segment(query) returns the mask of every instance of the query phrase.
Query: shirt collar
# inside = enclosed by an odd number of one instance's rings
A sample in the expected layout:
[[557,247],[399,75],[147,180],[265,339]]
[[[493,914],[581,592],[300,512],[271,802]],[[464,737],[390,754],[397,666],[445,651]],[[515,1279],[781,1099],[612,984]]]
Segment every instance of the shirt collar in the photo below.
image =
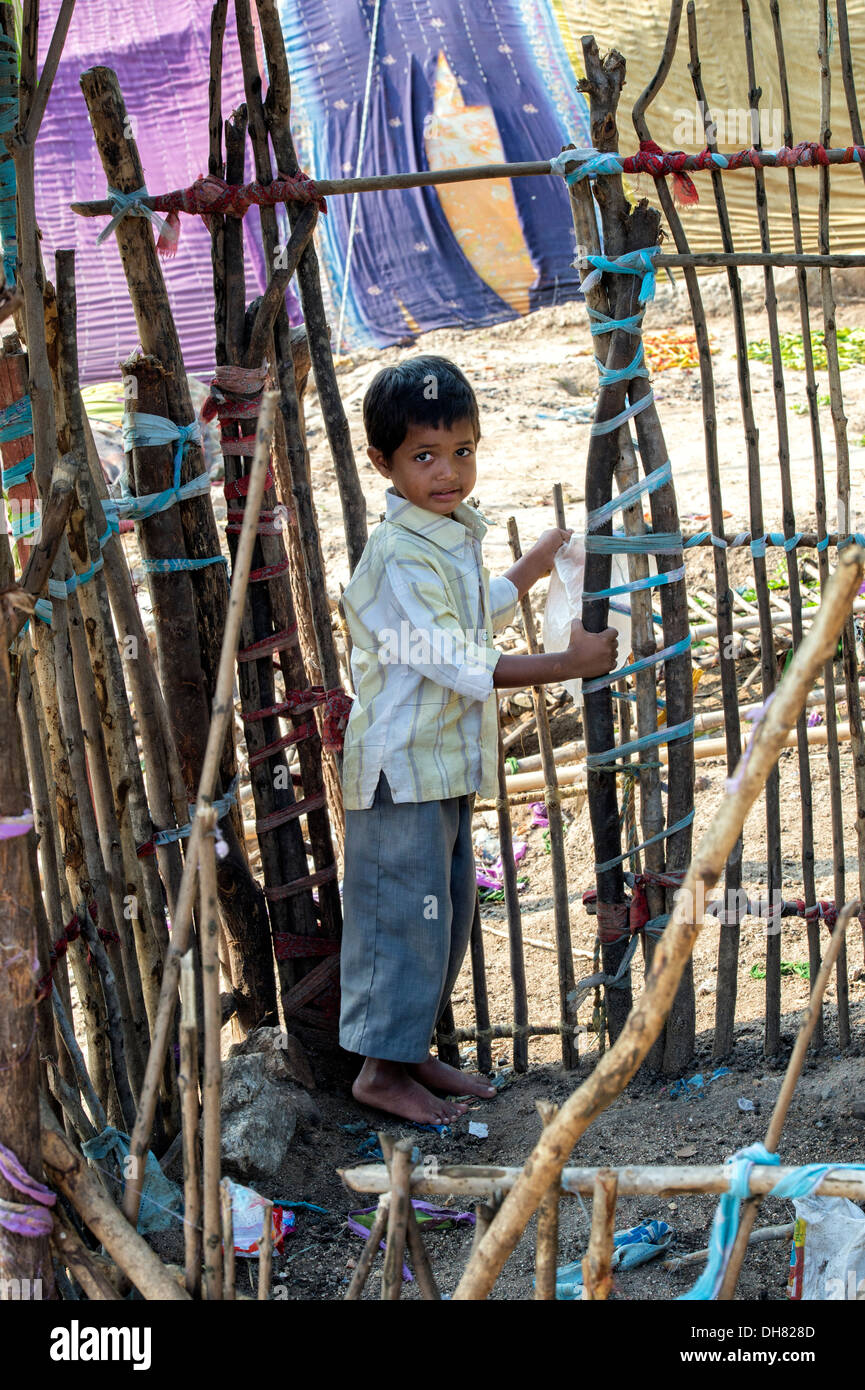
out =
[[480,542],[488,527],[476,509],[463,503],[458,504],[451,516],[443,516],[417,506],[397,495],[393,487],[386,490],[386,519],[429,539],[443,548],[456,552],[462,550],[467,539],[466,531]]

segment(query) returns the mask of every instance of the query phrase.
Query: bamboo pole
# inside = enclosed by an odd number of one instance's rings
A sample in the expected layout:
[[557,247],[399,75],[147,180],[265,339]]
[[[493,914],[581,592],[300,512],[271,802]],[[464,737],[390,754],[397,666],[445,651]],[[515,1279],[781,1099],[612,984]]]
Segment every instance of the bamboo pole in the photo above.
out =
[[382,1275],[381,1295],[382,1301],[397,1301],[401,1296],[403,1277],[403,1264],[408,1216],[411,1206],[409,1185],[412,1168],[411,1156],[414,1142],[407,1139],[399,1139],[393,1146],[389,1157],[382,1142],[382,1148],[389,1163],[391,1187],[391,1199],[388,1213],[387,1244]]
[[[554,1182],[547,1193],[541,1199],[538,1210],[535,1271],[535,1300],[540,1301],[554,1301],[556,1296],[556,1274],[558,1258],[559,1211],[559,1192],[558,1183]],[[558,1110],[557,1106],[548,1101],[540,1100],[535,1103],[544,1128],[551,1122]]]
[[[202,1091],[203,1159],[202,1173],[204,1282],[205,1298],[210,1300],[223,1298],[223,1263],[220,1257],[220,1245],[225,1239],[220,1217],[221,1130],[220,1117],[221,1074],[221,1014],[219,1004],[219,971],[218,950],[219,928],[216,906],[216,866],[214,845],[208,841],[216,825],[216,816],[212,809],[201,815],[201,833],[198,850],[199,866],[201,933],[201,962],[203,986],[204,1026],[204,1065]],[[226,1277],[230,1268],[226,1251]]]
[[[532,691],[544,771],[544,798],[549,822],[553,883],[554,917],[557,948],[557,965],[562,1046],[562,1062],[566,1070],[571,1070],[579,1064],[579,1055],[570,1017],[568,997],[575,984],[571,940],[566,865],[562,814],[544,687],[534,686]],[[536,654],[538,647],[531,601],[527,593],[520,601],[525,636],[529,651]],[[516,519],[509,516],[507,526],[512,556],[516,562],[522,554]]]
[[[390,1200],[390,1190],[383,1190],[379,1197],[377,1210],[369,1234],[359,1257],[345,1296],[345,1301],[359,1301],[368,1277],[371,1267],[387,1226]],[[389,1184],[389,1174],[385,1171]]]
[[[771,1153],[777,1152],[790,1104],[803,1067],[813,1031],[821,1010],[822,1001],[834,966],[842,950],[849,921],[859,911],[860,903],[855,902],[845,905],[840,911],[817,978],[814,983],[808,1003],[804,1011],[798,1035],[771,1115],[764,1142],[766,1149]],[[748,1200],[740,1214],[739,1226],[717,1297],[719,1301],[728,1301],[733,1298],[739,1274],[759,1206],[759,1200]]]
[[740,762],[733,785],[696,849],[657,950],[643,992],[618,1040],[600,1061],[589,1079],[572,1095],[543,1134],[525,1171],[469,1265],[454,1296],[458,1299],[485,1297],[546,1189],[560,1171],[577,1140],[589,1124],[623,1089],[652,1045],[674,997],[685,961],[699,933],[694,906],[698,883],[705,889],[713,887],[741,830],[745,815],[762,789],[789,729],[794,725],[818,669],[833,651],[849,608],[865,574],[865,552],[852,545],[844,549],[827,591],[820,618],[806,635],[760,724],[755,729],[747,757]]
[[194,952],[190,949],[181,960],[181,981],[180,1068],[178,1079],[181,1102],[183,1145],[184,1207],[184,1249],[185,1287],[191,1298],[200,1298],[202,1270],[202,1208],[199,1148],[198,1043],[198,1029],[195,980]]
[[188,947],[202,826],[198,820],[212,800],[226,728],[233,715],[234,656],[236,652],[260,506],[264,488],[276,400],[274,392],[263,395],[256,433],[256,448],[240,540],[234,569],[225,629],[220,654],[217,684],[196,802],[197,813],[192,822],[186,859],[173,922],[171,943],[165,961],[157,1018],[134,1128],[131,1137],[130,1154],[139,1160],[138,1169],[129,1179],[124,1196],[124,1211],[132,1221],[137,1217],[144,1159],[149,1146],[159,1080],[167,1053],[175,1012],[180,962]]
[[588,1250],[582,1261],[583,1301],[601,1301],[606,1300],[612,1287],[611,1265],[618,1181],[616,1172],[608,1169],[598,1172],[594,1181],[591,1228]]
[[44,1098],[40,1103],[42,1134],[42,1158],[50,1181],[72,1204],[122,1272],[126,1275],[146,1299],[187,1301],[188,1295],[162,1262],[104,1192],[97,1178],[59,1128]]
[[273,1230],[272,1212],[274,1203],[266,1199],[262,1199],[262,1231],[259,1249],[258,1289],[257,1296],[259,1301],[268,1301],[272,1274]]

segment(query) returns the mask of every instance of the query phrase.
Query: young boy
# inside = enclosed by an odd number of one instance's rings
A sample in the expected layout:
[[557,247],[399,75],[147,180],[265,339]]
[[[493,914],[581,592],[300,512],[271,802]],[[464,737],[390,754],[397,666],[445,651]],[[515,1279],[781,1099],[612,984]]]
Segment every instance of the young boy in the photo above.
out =
[[437,1021],[449,999],[469,941],[477,893],[471,827],[473,797],[497,795],[497,719],[494,687],[525,686],[604,674],[616,666],[616,631],[590,634],[575,622],[567,651],[532,655],[504,655],[492,647],[493,632],[510,622],[518,599],[551,570],[554,555],[571,532],[551,529],[503,576],[490,581],[480,550],[486,526],[477,511],[465,504],[476,483],[476,449],[480,434],[476,397],[462,372],[446,359],[426,355],[378,372],[362,404],[371,462],[388,482],[385,519],[373,533],[342,599],[353,644],[352,672],[356,695],[345,738],[343,777],[346,814],[340,1039],[343,1047],[366,1058],[352,1088],[356,1100],[419,1123],[446,1123],[467,1109],[441,1094],[492,1097],[492,1085],[431,1058],[429,1048]]

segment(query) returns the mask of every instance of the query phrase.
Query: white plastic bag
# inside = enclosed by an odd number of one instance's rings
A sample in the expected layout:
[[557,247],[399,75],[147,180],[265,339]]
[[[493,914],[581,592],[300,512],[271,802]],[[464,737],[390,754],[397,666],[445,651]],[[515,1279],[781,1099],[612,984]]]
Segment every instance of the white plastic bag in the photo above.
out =
[[[575,533],[567,543],[560,548],[555,557],[543,618],[543,639],[545,652],[563,651],[569,646],[571,622],[582,617],[582,604],[585,564],[585,536]],[[631,648],[630,595],[616,595],[610,602],[608,623],[619,633],[618,666],[626,665]],[[627,562],[624,556],[612,555],[610,586],[615,587],[628,582]],[[581,680],[577,678],[563,683],[577,706],[582,705]]]
[[865,1212],[846,1198],[812,1196],[795,1200],[796,1215],[788,1281],[788,1297],[793,1300],[850,1301],[865,1297]]

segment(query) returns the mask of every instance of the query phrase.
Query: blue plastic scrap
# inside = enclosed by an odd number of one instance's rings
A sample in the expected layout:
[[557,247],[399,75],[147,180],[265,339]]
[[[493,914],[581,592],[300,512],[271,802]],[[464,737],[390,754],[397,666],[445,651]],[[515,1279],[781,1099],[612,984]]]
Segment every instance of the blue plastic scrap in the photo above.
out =
[[[675,1236],[674,1229],[666,1222],[659,1220],[651,1220],[613,1234],[614,1251],[611,1261],[611,1268],[632,1269],[647,1262],[666,1251]],[[582,1261],[575,1261],[556,1270],[556,1299],[563,1301],[581,1301],[583,1294]]]
[[702,1073],[698,1073],[689,1079],[683,1078],[672,1083],[669,1089],[669,1094],[671,1101],[681,1097],[692,1099],[702,1096],[705,1092],[705,1087],[721,1077],[730,1074],[730,1069],[725,1067],[719,1067],[712,1074],[706,1083]]

